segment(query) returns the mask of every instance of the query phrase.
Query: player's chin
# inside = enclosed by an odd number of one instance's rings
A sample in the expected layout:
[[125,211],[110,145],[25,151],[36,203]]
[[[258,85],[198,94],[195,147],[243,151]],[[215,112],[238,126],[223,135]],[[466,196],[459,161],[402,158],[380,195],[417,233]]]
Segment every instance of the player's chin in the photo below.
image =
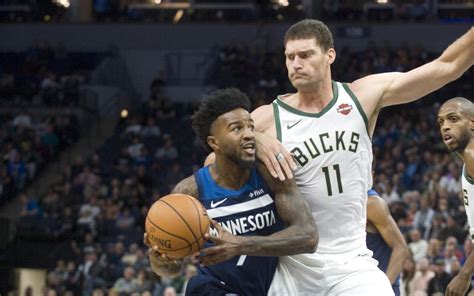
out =
[[248,168],[252,168],[255,164],[256,162],[256,158],[255,154],[251,155],[242,155],[240,159],[240,163],[244,166]]
[[452,140],[450,142],[446,142],[444,143],[449,151],[452,152],[456,151],[458,149],[458,145]]

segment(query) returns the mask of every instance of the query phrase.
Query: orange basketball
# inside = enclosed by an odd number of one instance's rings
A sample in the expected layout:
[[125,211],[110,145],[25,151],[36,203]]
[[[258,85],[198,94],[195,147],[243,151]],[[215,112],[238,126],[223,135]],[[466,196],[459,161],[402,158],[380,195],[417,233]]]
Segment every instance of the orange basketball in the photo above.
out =
[[192,254],[200,250],[204,243],[204,234],[209,231],[210,222],[206,210],[196,198],[185,194],[170,194],[159,199],[152,205],[148,212],[145,223],[145,227],[149,240],[153,246],[157,245],[160,251],[171,258],[182,258]]

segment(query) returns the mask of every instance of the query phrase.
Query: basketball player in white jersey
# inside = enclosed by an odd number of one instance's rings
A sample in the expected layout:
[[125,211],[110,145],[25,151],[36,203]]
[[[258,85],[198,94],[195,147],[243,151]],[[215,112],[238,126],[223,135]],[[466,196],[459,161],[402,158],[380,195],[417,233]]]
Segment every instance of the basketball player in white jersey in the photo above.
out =
[[320,239],[317,251],[310,255],[299,255],[281,258],[279,272],[274,281],[274,295],[284,294],[284,280],[295,281],[301,295],[394,295],[388,279],[378,268],[366,246],[365,235],[367,192],[372,186],[371,170],[372,154],[370,141],[380,109],[386,106],[412,102],[456,79],[474,63],[474,28],[470,30],[446,49],[438,59],[405,73],[386,73],[368,76],[349,83],[342,83],[331,80],[331,66],[336,57],[331,32],[322,22],[315,20],[303,20],[290,27],[285,36],[285,52],[288,77],[298,92],[280,96],[271,104],[260,107],[252,113],[257,129],[257,155],[267,166],[273,175],[281,179],[293,177],[290,169],[296,164],[295,179],[313,214],[319,231]]
[[[474,105],[470,100],[460,97],[456,97],[445,102],[441,107],[438,113],[438,122],[442,138],[449,151],[455,152],[464,162],[462,177],[462,184],[463,198],[469,225],[469,230],[471,238],[474,242]],[[450,296],[457,295],[464,295],[469,287],[474,269],[474,252],[471,252],[460,271],[453,279],[447,288],[446,295]]]

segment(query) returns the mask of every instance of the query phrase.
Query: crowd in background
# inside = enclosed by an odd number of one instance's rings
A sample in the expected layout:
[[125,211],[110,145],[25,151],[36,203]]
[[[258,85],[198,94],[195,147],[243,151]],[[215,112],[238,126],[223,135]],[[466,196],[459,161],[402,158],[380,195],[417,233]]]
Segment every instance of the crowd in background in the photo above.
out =
[[16,114],[7,113],[5,114],[0,114],[0,149],[1,156],[0,169],[0,205],[11,199],[17,194],[22,191],[25,187],[49,161],[53,160],[67,147],[75,143],[78,139],[80,135],[80,126],[77,118],[74,114],[63,113],[48,115],[34,115],[27,112],[21,112]]
[[[45,294],[50,295],[173,295],[184,291],[188,279],[196,273],[196,267],[190,263],[184,269],[181,276],[174,279],[160,278],[151,272],[142,240],[144,219],[151,204],[160,197],[170,192],[176,182],[190,175],[202,165],[205,153],[190,127],[190,117],[194,104],[172,103],[161,90],[166,80],[157,79],[150,86],[151,95],[138,110],[120,121],[113,135],[91,156],[78,155],[73,162],[63,168],[61,176],[51,187],[45,196],[38,197],[22,195],[18,240],[51,239],[55,246],[46,257],[57,263],[49,267]],[[472,248],[467,232],[466,219],[460,191],[461,163],[444,149],[435,119],[439,103],[454,96],[472,94],[473,70],[469,71],[462,78],[423,100],[407,107],[392,107],[381,113],[373,139],[375,164],[374,169],[374,187],[387,202],[398,225],[406,238],[413,256],[405,262],[402,278],[403,295],[431,295],[437,291],[442,292],[453,275],[457,272]],[[292,91],[287,78],[281,51],[267,51],[257,46],[229,45],[215,49],[216,58],[208,72],[207,83],[220,87],[236,86],[248,93],[255,107],[273,100],[276,95]],[[376,46],[372,44],[362,51],[338,50],[338,58],[332,69],[333,76],[341,81],[351,81],[368,74],[391,71],[407,71],[430,60],[436,55],[420,47],[393,48],[388,44]],[[9,156],[13,147],[2,155]]]
[[46,40],[38,40],[23,52],[0,52],[0,106],[16,106],[20,105],[47,106],[77,106],[80,102],[80,88],[88,78],[90,71],[94,69],[105,56],[105,53],[89,53],[73,52],[67,49],[63,43],[52,45]]

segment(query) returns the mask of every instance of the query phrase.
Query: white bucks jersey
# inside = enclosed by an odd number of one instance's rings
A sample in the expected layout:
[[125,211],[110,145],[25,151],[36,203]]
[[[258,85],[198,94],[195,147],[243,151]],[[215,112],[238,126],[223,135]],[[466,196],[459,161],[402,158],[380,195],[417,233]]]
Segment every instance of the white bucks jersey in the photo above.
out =
[[470,236],[474,244],[474,186],[474,179],[468,176],[465,170],[465,166],[464,164],[462,175],[462,181],[463,201],[465,206],[466,214],[468,219]]
[[365,236],[367,191],[371,188],[372,182],[371,172],[372,158],[372,151],[371,142],[368,132],[368,123],[367,118],[358,100],[345,84],[334,82],[332,84],[334,97],[320,113],[306,113],[289,106],[279,97],[273,103],[278,138],[289,151],[293,153],[298,167],[295,173],[295,179],[312,212],[318,228],[319,236],[318,254],[339,254],[354,251],[366,250]]

